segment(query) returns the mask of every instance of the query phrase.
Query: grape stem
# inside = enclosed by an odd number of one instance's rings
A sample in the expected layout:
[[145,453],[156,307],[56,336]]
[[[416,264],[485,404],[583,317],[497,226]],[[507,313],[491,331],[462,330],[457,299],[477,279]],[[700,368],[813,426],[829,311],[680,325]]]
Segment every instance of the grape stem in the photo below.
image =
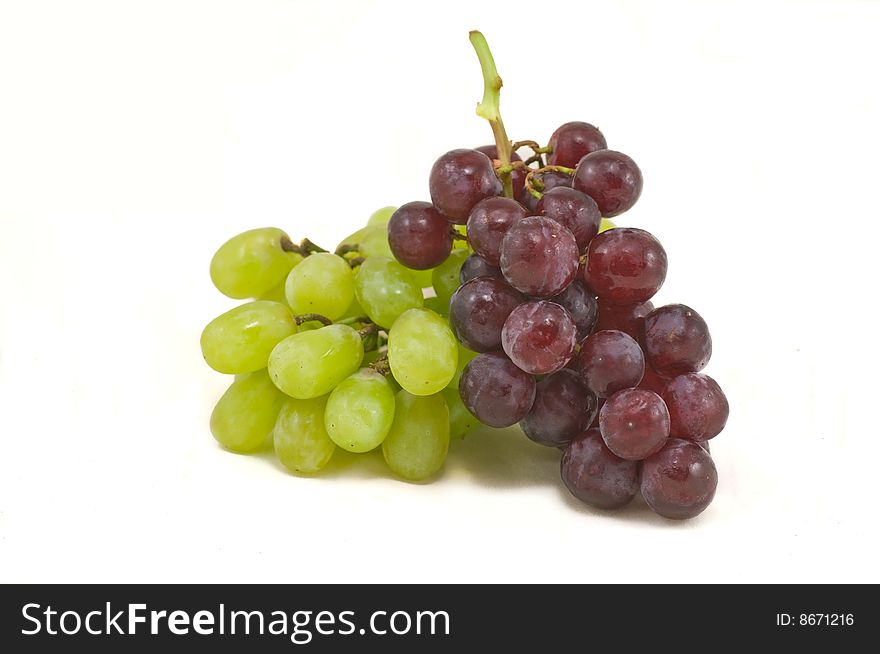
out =
[[353,244],[343,243],[338,246],[334,254],[341,256],[351,253],[355,253],[360,254],[359,249],[359,244]]
[[378,333],[380,331],[380,327],[376,324],[370,321],[366,321],[363,325],[358,331],[359,336],[364,340],[366,340],[371,336]]
[[390,372],[390,364],[389,364],[387,352],[370,364],[368,367],[373,370],[383,375],[388,375]]
[[371,322],[368,316],[359,316],[346,318],[341,320],[337,321],[337,324],[349,325],[350,326],[357,323],[361,323],[365,324]]
[[295,316],[294,320],[296,325],[301,325],[307,322],[311,322],[316,321],[321,323],[326,326],[332,325],[334,323],[330,319],[322,315],[314,313],[308,313]]
[[572,176],[575,174],[575,169],[556,165],[549,165],[534,169],[530,169],[525,178],[525,188],[535,199],[540,199],[542,196],[543,183],[539,176],[547,172],[557,172]]
[[328,252],[327,250],[310,241],[308,238],[304,238],[299,245],[294,243],[287,237],[283,236],[280,241],[281,246],[284,251],[300,254],[301,256],[306,257],[314,253],[323,253]]
[[458,232],[455,228],[450,228],[450,236],[453,241],[467,241],[467,236]]
[[[478,31],[470,31],[469,39],[476,53],[480,63],[484,82],[484,94],[481,102],[477,104],[476,114],[490,123],[495,140],[498,156],[501,166],[499,170],[503,170],[511,164],[512,144],[504,127],[499,108],[500,92],[503,82],[497,71],[495,63],[487,42],[483,34]],[[512,198],[512,178],[510,172],[499,172],[505,197]]]

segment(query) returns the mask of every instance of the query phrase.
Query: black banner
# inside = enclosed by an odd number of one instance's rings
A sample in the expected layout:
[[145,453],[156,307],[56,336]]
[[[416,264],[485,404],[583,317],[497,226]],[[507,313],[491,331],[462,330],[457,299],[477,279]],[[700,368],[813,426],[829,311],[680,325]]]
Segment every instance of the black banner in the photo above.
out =
[[705,651],[721,645],[765,648],[771,645],[845,646],[865,641],[878,612],[872,588],[862,586],[638,585],[593,586],[327,585],[135,585],[0,585],[0,644],[42,651],[63,651],[80,646],[91,652],[120,652],[120,648],[136,644],[169,651],[190,651],[193,646],[246,648],[250,651],[337,651],[351,649],[416,652],[443,651],[470,644],[485,644],[508,651],[547,651],[563,645],[594,652],[600,646],[626,651],[637,645],[673,648],[677,651]]

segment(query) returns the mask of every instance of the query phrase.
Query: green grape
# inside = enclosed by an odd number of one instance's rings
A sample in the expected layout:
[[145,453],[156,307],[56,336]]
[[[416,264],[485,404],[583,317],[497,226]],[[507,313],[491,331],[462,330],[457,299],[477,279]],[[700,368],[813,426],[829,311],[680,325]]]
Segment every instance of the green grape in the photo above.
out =
[[[463,249],[454,249],[446,261],[433,269],[432,278],[432,285],[437,296],[444,306],[448,307],[449,302],[453,293],[457,290],[460,285],[460,273],[462,265],[471,253],[467,250]],[[444,313],[448,313],[448,309]]]
[[448,303],[444,303],[439,297],[433,296],[424,299],[424,306],[438,314],[448,318],[449,307]]
[[394,418],[394,391],[384,375],[368,368],[362,368],[341,382],[331,393],[327,402],[324,418],[327,432],[332,440],[340,447],[353,452],[360,453],[372,450],[382,442],[388,433]]
[[394,212],[396,211],[397,207],[389,206],[377,210],[369,217],[367,224],[369,226],[378,226],[385,228]]
[[435,394],[448,384],[455,374],[458,360],[458,351],[457,342],[446,320],[435,312],[422,308],[408,310],[397,319],[389,332],[388,349],[388,357],[390,366],[395,378],[404,389],[415,395],[423,396]]
[[275,452],[280,462],[291,471],[298,474],[312,474],[318,472],[327,465],[336,449],[336,445],[330,438],[325,428],[324,415],[327,400],[327,396],[308,399],[289,399],[283,404],[274,427],[273,435]]
[[269,356],[268,367],[270,376],[278,388],[289,396],[299,399],[309,399],[327,394],[340,382],[359,368],[364,355],[363,343],[357,331],[347,325],[335,324],[314,330],[297,332],[278,343]]
[[271,351],[280,342],[297,331],[293,315],[286,305],[276,302],[259,300],[247,303],[233,309],[212,320],[205,328],[201,336],[201,349],[206,362],[214,369],[221,373],[236,374],[252,372],[266,367]]
[[272,301],[281,303],[287,306],[287,301],[285,292],[286,280],[286,276],[275,286],[261,295],[260,295],[258,299]]
[[[453,249],[460,249],[467,250],[470,254],[470,247],[469,242],[465,239],[455,239],[453,242]],[[466,236],[466,225],[457,224],[453,225],[454,230],[463,236]]]
[[214,409],[210,419],[210,426],[212,434],[219,443],[229,450],[240,453],[251,452],[268,447],[277,416],[286,398],[274,385],[264,369],[237,378],[220,399]]
[[372,321],[384,328],[389,328],[400,315],[408,309],[422,307],[423,301],[421,289],[417,287],[409,270],[395,260],[384,257],[370,257],[360,266],[355,278],[355,289],[356,299]]
[[388,243],[386,227],[378,226],[366,227],[367,231],[362,238],[359,244],[359,250],[362,256],[366,258],[375,257],[381,257],[394,258]]
[[285,250],[282,243],[290,243],[290,239],[282,230],[275,228],[262,228],[248,231],[234,237],[221,246],[212,259],[210,266],[211,279],[218,290],[227,296],[238,299],[260,297],[282,281],[293,267],[302,260],[302,256]]
[[457,386],[450,385],[443,389],[441,393],[446,401],[449,413],[449,420],[450,438],[457,439],[463,438],[480,424],[478,421],[464,405]]
[[359,245],[365,236],[373,231],[373,227],[368,225],[354,232],[340,242],[338,247],[346,246]]
[[448,450],[450,434],[449,428],[449,412],[442,394],[426,396],[415,396],[402,389],[395,397],[395,408],[394,419],[390,430],[382,444],[382,450],[386,463],[393,472],[404,479],[415,481],[426,479],[435,473],[443,466]]
[[614,222],[609,219],[603,217],[600,224],[599,233],[612,229],[616,228],[618,226]]
[[285,290],[288,303],[295,314],[316,313],[325,316],[331,320],[336,320],[342,316],[350,305],[354,296],[354,280],[352,272],[348,264],[343,258],[331,253],[317,253],[307,257],[291,271],[287,278]]
[[351,318],[356,318],[363,317],[367,315],[355,296],[348,308],[338,320],[339,321],[345,320]]

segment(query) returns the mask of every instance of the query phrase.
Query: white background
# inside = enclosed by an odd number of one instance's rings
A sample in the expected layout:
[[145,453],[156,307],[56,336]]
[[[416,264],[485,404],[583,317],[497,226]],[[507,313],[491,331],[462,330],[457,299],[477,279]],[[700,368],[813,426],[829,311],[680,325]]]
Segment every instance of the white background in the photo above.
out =
[[[878,363],[877,322],[880,117],[880,2],[563,2],[506,2],[2,2],[0,13],[0,581],[473,581],[880,581],[877,560]],[[699,310],[713,329],[715,353],[707,371],[721,382],[733,406],[727,430],[712,443],[721,479],[716,501],[700,518],[680,525],[655,518],[641,502],[607,515],[579,505],[560,488],[557,452],[534,445],[514,430],[478,433],[452,447],[444,474],[433,484],[406,484],[390,478],[379,456],[339,456],[327,473],[311,480],[288,475],[270,456],[244,457],[221,451],[208,432],[208,415],[228,382],[202,362],[197,340],[205,322],[234,304],[214,291],[206,271],[213,250],[234,233],[271,224],[331,246],[380,206],[427,198],[427,173],[435,157],[449,149],[489,143],[491,131],[473,112],[483,84],[466,32],[476,27],[488,37],[505,83],[501,107],[511,137],[544,141],[562,121],[585,120],[601,126],[611,147],[632,154],[645,173],[641,202],[618,222],[655,232],[669,252],[671,268],[656,303],[682,301]]]

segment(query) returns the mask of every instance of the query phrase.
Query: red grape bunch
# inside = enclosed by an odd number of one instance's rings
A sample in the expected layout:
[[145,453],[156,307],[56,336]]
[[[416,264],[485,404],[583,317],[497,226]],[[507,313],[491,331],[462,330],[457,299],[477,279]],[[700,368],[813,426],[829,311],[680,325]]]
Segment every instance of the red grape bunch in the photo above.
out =
[[[607,218],[619,216],[634,206],[642,191],[642,172],[630,156],[607,148],[605,136],[592,124],[571,121],[557,128],[544,148],[533,141],[509,142],[497,114],[497,92],[490,75],[479,113],[490,120],[499,143],[475,148],[450,150],[435,162],[429,176],[430,201],[404,204],[387,223],[391,251],[402,264],[422,270],[443,263],[460,233],[450,227],[463,224],[471,254],[460,264],[459,285],[444,308],[457,340],[474,355],[461,372],[458,388],[463,405],[480,423],[496,428],[519,424],[527,437],[541,445],[563,449],[560,477],[571,493],[587,504],[607,510],[628,504],[639,492],[652,509],[666,518],[693,518],[706,508],[716,494],[717,472],[706,443],[724,428],[730,406],[716,381],[701,372],[711,356],[712,342],[705,320],[693,309],[680,303],[654,308],[651,301],[665,280],[668,263],[665,250],[655,236],[640,228],[614,226]],[[483,62],[492,60],[479,34],[474,43]],[[535,153],[524,160],[516,150],[527,147]]]

